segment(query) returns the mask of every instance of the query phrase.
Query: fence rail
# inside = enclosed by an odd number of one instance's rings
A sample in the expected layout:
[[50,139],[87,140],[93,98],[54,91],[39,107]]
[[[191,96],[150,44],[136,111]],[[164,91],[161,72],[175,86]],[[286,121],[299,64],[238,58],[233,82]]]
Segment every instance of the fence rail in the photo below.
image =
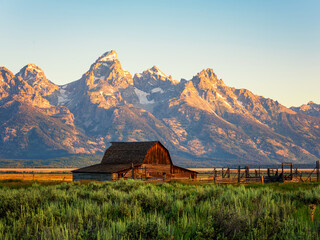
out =
[[263,168],[259,167],[251,169],[247,166],[243,167],[239,166],[236,168],[227,168],[217,169],[215,168],[211,171],[203,172],[199,172],[197,180],[202,181],[212,181],[216,183],[250,183],[259,182],[263,183],[274,182],[320,182],[320,166],[319,161],[316,161],[315,167],[310,169],[301,169],[295,168],[293,164],[288,162],[282,163],[280,167],[276,168]]

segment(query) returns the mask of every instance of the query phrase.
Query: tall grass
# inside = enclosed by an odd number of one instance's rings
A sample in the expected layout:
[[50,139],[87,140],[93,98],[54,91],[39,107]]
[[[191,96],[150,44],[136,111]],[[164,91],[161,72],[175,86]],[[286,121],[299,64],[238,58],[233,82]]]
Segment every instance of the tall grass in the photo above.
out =
[[270,185],[270,187],[256,185],[251,187],[240,186],[198,185],[191,185],[176,183],[168,183],[154,184],[128,180],[108,183],[91,183],[83,186],[77,183],[66,183],[48,186],[35,184],[27,188],[0,187],[0,239],[316,239],[320,237],[320,210],[316,208],[313,223],[310,217],[310,204],[319,204],[320,198],[320,187],[316,186],[304,188],[292,188]]

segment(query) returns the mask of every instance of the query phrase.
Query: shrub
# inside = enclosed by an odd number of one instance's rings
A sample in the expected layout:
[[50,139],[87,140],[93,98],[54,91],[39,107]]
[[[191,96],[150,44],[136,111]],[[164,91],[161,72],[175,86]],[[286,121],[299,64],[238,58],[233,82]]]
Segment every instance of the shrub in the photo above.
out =
[[83,184],[71,183],[65,183],[54,185],[45,185],[35,184],[24,187],[4,186],[0,189],[0,239],[173,239],[303,239],[319,239],[320,210],[317,206],[314,213],[314,223],[310,218],[310,204],[320,204],[320,188],[316,185],[307,185],[305,190],[302,183],[297,187],[281,185],[256,185],[252,187],[239,186],[199,185],[193,185],[174,183],[144,183],[140,181],[129,180],[116,182]]

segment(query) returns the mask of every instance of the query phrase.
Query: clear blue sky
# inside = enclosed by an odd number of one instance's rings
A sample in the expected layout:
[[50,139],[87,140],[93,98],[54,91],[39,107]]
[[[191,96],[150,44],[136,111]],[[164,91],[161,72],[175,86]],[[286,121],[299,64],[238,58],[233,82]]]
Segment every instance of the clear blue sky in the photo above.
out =
[[4,66],[16,73],[27,63],[34,63],[43,69],[50,80],[57,84],[63,84],[79,79],[96,59],[106,51],[112,49],[116,50],[123,67],[134,74],[156,65],[165,73],[178,80],[182,78],[189,79],[204,68],[213,68],[217,75],[224,80],[227,85],[239,88],[246,88],[257,94],[274,99],[287,106],[300,105],[312,100],[320,104],[320,0],[252,0],[190,1],[186,0],[136,1],[66,1],[62,0],[50,1],[33,1],[0,0],[0,66]]

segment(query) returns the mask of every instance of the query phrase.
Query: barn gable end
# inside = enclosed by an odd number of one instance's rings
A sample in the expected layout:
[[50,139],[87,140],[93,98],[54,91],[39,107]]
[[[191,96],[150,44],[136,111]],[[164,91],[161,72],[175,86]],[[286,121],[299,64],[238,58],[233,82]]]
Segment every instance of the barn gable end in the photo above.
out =
[[156,142],[148,151],[143,162],[145,164],[164,165],[173,165],[170,155],[168,151],[160,142]]

